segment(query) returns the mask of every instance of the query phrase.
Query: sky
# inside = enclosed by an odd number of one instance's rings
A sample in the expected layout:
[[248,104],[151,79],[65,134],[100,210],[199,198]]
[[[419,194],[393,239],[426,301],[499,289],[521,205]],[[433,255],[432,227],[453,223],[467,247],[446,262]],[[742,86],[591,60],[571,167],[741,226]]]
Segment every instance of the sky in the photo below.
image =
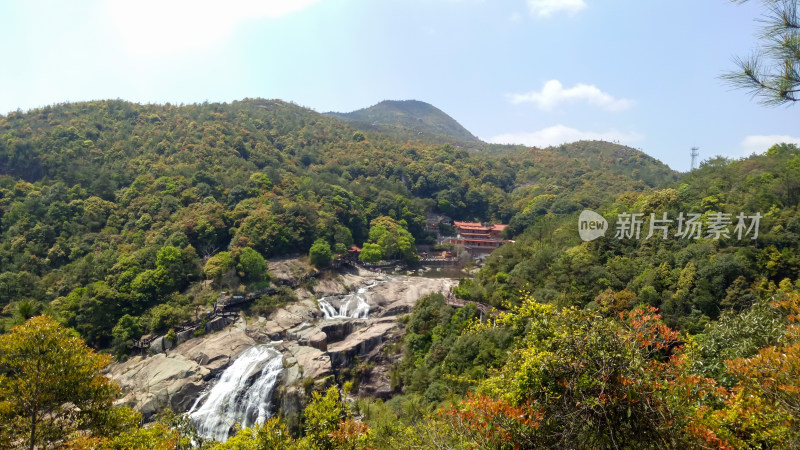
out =
[[118,98],[141,103],[173,103],[229,102],[246,98],[277,98],[322,112],[346,112],[374,105],[383,100],[419,99],[438,107],[486,142],[513,143],[542,147],[584,139],[602,139],[635,147],[681,171],[690,170],[690,148],[699,147],[701,161],[714,156],[737,158],[763,152],[776,142],[800,142],[800,106],[763,107],[745,91],[732,89],[719,76],[735,69],[733,57],[748,57],[757,46],[758,19],[764,13],[760,0],[737,5],[728,0],[289,0],[210,0],[64,1],[0,1],[0,115],[58,103]]

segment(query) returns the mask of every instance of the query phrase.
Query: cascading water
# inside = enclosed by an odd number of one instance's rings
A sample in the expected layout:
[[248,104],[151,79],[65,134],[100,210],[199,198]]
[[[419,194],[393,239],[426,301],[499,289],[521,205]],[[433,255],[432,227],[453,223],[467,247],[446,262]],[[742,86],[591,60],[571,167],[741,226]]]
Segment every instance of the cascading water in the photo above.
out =
[[269,405],[273,390],[283,369],[282,353],[266,345],[259,345],[251,348],[240,355],[223,373],[208,393],[199,398],[189,411],[189,416],[201,436],[219,441],[226,441],[234,424],[240,424],[243,428],[262,423],[270,416]]
[[370,305],[366,302],[364,295],[367,291],[379,283],[374,283],[360,288],[353,294],[349,294],[341,298],[338,310],[331,304],[332,297],[325,297],[318,300],[319,307],[323,314],[325,319],[342,318],[369,318]]

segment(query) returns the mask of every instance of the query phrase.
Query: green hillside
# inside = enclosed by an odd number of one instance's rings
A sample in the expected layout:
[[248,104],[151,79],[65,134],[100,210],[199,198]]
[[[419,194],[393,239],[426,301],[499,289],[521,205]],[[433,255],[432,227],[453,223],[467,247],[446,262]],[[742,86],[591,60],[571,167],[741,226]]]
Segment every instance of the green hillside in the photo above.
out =
[[[215,294],[195,289],[204,278],[221,280],[219,271],[204,271],[206,259],[231,251],[230,264],[236,265],[243,249],[252,248],[263,258],[306,253],[319,238],[333,249],[369,241],[371,223],[384,216],[408,231],[417,244],[434,242],[424,230],[425,212],[445,213],[454,218],[516,224],[517,233],[546,212],[597,206],[629,190],[643,191],[674,176],[668,169],[638,152],[611,144],[579,143],[559,149],[484,156],[448,145],[414,144],[377,133],[364,134],[331,117],[281,101],[256,99],[224,104],[186,105],[139,105],[117,100],[59,105],[0,117],[0,304],[6,327],[40,311],[48,311],[79,331],[93,346],[112,346],[112,328],[125,315],[141,318],[140,333],[162,332],[189,316],[194,307]],[[253,281],[253,275],[237,271],[225,281],[230,289]],[[553,195],[552,207],[531,211],[528,204],[542,195]],[[591,188],[602,180],[603,190]],[[615,150],[625,157],[610,157]],[[162,260],[172,254],[170,265]]]
[[[386,403],[360,399],[361,422],[341,422],[342,447],[411,448],[420,447],[527,448],[592,446],[614,448],[610,435],[637,448],[718,446],[719,442],[775,448],[800,436],[800,420],[795,413],[800,347],[795,321],[800,311],[800,221],[800,151],[795,145],[778,145],[761,155],[739,160],[711,159],[689,174],[679,174],[638,150],[602,141],[583,141],[545,149],[509,147],[497,152],[468,150],[449,143],[407,139],[395,132],[362,131],[350,123],[278,100],[249,99],[229,104],[141,105],[117,100],[57,105],[0,117],[0,332],[0,348],[13,348],[24,323],[62,333],[55,323],[28,318],[43,313],[77,332],[90,346],[125,358],[133,340],[150,333],[165,334],[213,303],[221,290],[250,292],[269,285],[265,258],[310,254],[323,269],[331,255],[356,244],[378,257],[416,262],[415,244],[435,243],[425,226],[426,213],[443,213],[457,219],[510,224],[505,233],[514,240],[493,253],[473,279],[462,279],[454,295],[504,310],[489,322],[475,304],[456,309],[436,294],[420,300],[406,320],[403,340],[391,344],[389,376],[396,397]],[[645,238],[651,215],[696,214],[706,231],[721,214],[731,220],[729,234],[718,240],[708,235]],[[584,243],[577,234],[579,212],[591,208],[610,220],[606,236]],[[343,405],[334,386],[326,397],[312,396],[307,419],[323,409],[337,420]],[[614,222],[622,214],[643,214],[642,237],[616,236]],[[256,300],[250,312],[256,315],[294,301],[289,288]],[[0,352],[0,418],[15,416],[4,389],[14,369],[6,361]],[[734,228],[738,213],[760,217],[759,235],[736,239]],[[334,428],[314,431],[292,424],[298,449],[314,439],[329,443]],[[357,382],[372,368],[359,364],[337,375],[337,387]],[[13,434],[0,422],[0,447]],[[392,118],[414,110],[405,106],[385,115]],[[279,419],[271,419],[273,430],[283,429]],[[146,432],[129,423],[130,433]],[[273,436],[265,431],[251,442]]]

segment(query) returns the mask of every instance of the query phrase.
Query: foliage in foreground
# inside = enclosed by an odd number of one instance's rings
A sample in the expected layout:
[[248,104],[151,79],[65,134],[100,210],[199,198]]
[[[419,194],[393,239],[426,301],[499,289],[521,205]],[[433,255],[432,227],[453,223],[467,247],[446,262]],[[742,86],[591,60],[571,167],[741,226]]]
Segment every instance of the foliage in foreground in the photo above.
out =
[[[749,59],[736,58],[738,70],[724,75],[723,79],[727,80],[732,86],[748,90],[754,97],[758,96],[763,104],[768,105],[790,104],[800,100],[800,33],[800,21],[798,17],[798,5],[796,0],[762,0],[766,12],[760,21],[763,23],[760,35],[760,46]],[[749,0],[731,0],[736,3],[744,3]]]
[[109,356],[94,353],[74,331],[68,330],[46,316],[37,316],[16,327],[8,334],[0,336],[0,447],[6,448],[11,446],[42,447],[49,443],[62,443],[81,433],[88,433],[100,437],[114,435],[135,428],[141,418],[140,414],[127,408],[113,408],[112,403],[120,389],[99,371],[111,361]]
[[[499,328],[524,329],[501,367],[495,370],[464,400],[452,399],[433,409],[426,407],[425,397],[409,395],[386,402],[363,402],[358,405],[379,448],[794,448],[800,435],[800,329],[796,322],[800,295],[784,294],[769,307],[759,304],[707,329],[702,336],[682,335],[664,325],[654,308],[644,308],[621,314],[542,305],[525,296],[518,307],[493,321],[471,327],[464,334],[480,333]],[[718,367],[718,341],[727,338],[731,356]],[[765,330],[764,322],[772,322],[772,337],[756,341],[747,331]]]
[[[225,443],[201,443],[203,448],[224,449],[496,448],[793,448],[800,439],[800,294],[787,292],[776,298],[769,310],[759,304],[732,319],[710,325],[700,336],[681,335],[663,324],[654,307],[621,313],[553,307],[523,296],[520,306],[482,323],[475,321],[467,327],[457,326],[444,333],[479,335],[498,329],[520,330],[503,364],[489,369],[489,376],[464,398],[450,396],[438,405],[412,393],[384,403],[364,400],[348,404],[334,385],[323,394],[314,392],[304,414],[301,435],[292,435],[279,417],[240,432]],[[0,339],[0,424],[0,446],[14,448],[53,445],[76,449],[189,448],[192,430],[172,419],[141,427],[139,414],[129,409],[110,407],[118,389],[99,372],[109,358],[94,354],[76,335],[45,316],[33,318]],[[705,363],[717,360],[716,342],[734,329],[745,329],[772,319],[780,335],[757,344],[746,333],[731,338],[732,357],[704,372]],[[436,298],[430,297],[419,310],[436,314]],[[425,324],[418,316],[415,327]]]

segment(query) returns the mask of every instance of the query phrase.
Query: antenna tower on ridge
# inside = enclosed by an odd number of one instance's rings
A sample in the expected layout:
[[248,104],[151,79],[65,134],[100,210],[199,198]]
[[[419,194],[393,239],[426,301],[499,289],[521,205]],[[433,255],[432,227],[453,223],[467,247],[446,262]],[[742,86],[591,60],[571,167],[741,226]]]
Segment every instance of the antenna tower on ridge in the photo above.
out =
[[696,160],[699,155],[699,148],[697,147],[692,147],[691,150],[691,170],[693,171],[696,167]]

